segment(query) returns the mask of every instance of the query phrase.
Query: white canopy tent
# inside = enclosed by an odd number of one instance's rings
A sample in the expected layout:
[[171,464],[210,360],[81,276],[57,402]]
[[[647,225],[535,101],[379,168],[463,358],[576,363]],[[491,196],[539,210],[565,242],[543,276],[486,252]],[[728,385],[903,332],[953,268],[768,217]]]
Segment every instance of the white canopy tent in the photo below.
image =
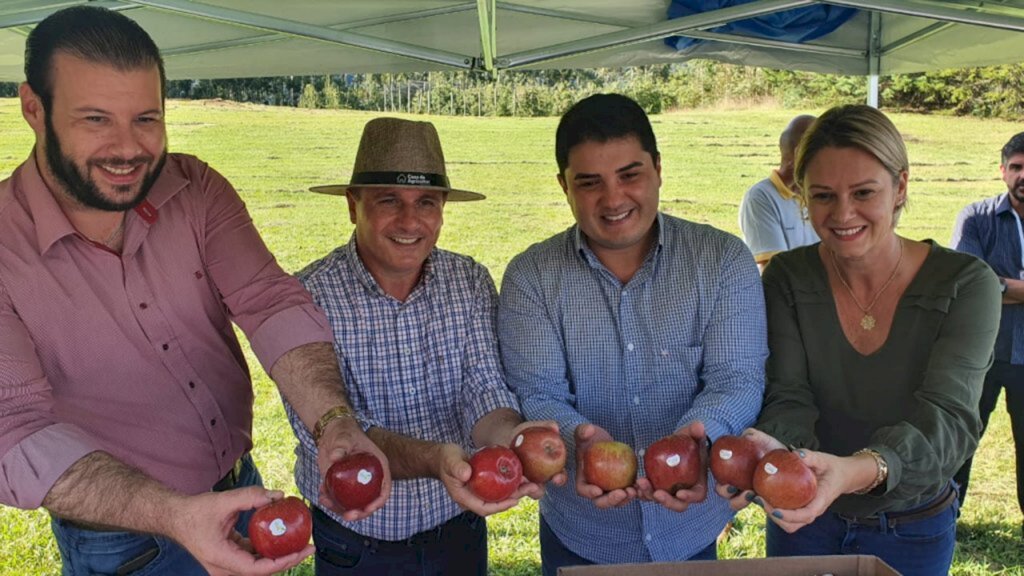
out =
[[[965,0],[753,0],[667,21],[668,0],[309,0],[92,0],[92,4],[123,11],[149,31],[163,51],[169,78],[186,79],[463,69],[487,71],[548,68],[616,67],[675,62],[701,57],[748,65],[869,76],[876,87],[879,75],[1022,61],[1024,36],[1024,0],[969,1]],[[857,14],[829,35],[801,44],[710,31],[722,24],[817,4],[859,8]],[[22,81],[24,40],[33,25],[57,9],[85,1],[53,0],[5,0],[0,3],[0,81]],[[678,52],[662,40],[676,34],[701,39],[699,44]]]

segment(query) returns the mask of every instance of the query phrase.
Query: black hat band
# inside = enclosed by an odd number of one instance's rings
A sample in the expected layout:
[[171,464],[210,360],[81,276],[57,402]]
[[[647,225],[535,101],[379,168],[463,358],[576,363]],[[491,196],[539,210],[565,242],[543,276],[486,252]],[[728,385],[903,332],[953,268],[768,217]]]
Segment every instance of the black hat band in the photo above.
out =
[[361,172],[353,174],[349,186],[372,185],[387,185],[396,186],[450,188],[447,177],[442,174],[415,172]]

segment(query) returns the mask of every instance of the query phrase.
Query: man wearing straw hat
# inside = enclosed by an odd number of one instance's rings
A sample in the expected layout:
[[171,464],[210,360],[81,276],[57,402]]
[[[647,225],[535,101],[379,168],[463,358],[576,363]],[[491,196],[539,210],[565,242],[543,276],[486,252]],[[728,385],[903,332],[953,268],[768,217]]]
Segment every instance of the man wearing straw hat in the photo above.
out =
[[[521,496],[540,497],[544,487],[525,482],[508,500],[487,503],[466,487],[471,472],[466,453],[488,445],[508,446],[518,431],[536,423],[522,422],[516,399],[507,388],[500,363],[494,325],[498,297],[488,270],[468,257],[436,248],[446,202],[482,200],[482,194],[450,187],[439,138],[432,123],[378,117],[365,125],[349,184],[313,187],[314,192],[345,195],[354,232],[349,242],[309,265],[297,275],[327,314],[334,331],[336,350],[357,415],[369,435],[388,456],[394,481],[390,499],[380,511],[363,520],[349,523],[330,510],[313,508],[317,574],[486,574],[487,557],[485,516],[514,506]],[[295,474],[300,490],[314,503],[321,490],[315,443],[289,408],[288,412],[300,442]]]

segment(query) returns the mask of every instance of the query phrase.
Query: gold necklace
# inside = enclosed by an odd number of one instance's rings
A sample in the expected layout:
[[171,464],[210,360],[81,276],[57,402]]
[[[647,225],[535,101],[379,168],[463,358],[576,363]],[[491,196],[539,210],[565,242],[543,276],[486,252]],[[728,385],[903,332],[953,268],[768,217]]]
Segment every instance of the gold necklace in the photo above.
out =
[[862,329],[869,331],[873,329],[877,323],[875,317],[869,312],[877,302],[882,294],[892,283],[895,279],[903,257],[903,244],[902,239],[899,239],[899,254],[897,262],[891,274],[887,280],[874,296],[868,306],[862,306],[854,294],[852,289],[843,276],[837,264],[836,257],[834,251],[829,250],[833,267],[840,281],[850,295],[856,306],[860,309],[863,314],[860,323]]

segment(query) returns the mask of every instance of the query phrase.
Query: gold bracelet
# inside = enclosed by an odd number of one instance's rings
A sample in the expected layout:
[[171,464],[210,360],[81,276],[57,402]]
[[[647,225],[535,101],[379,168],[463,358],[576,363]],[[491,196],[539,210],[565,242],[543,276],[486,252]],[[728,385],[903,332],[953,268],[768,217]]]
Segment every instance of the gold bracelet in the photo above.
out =
[[313,430],[313,435],[314,443],[318,445],[325,428],[331,421],[341,418],[350,418],[355,419],[355,415],[350,407],[346,405],[337,405],[323,414],[316,423]]
[[877,470],[876,476],[872,483],[863,489],[852,492],[852,494],[859,495],[865,495],[872,491],[887,480],[888,472],[888,465],[880,453],[872,449],[864,448],[853,453],[853,457],[863,454],[867,454],[873,457],[875,461]]

